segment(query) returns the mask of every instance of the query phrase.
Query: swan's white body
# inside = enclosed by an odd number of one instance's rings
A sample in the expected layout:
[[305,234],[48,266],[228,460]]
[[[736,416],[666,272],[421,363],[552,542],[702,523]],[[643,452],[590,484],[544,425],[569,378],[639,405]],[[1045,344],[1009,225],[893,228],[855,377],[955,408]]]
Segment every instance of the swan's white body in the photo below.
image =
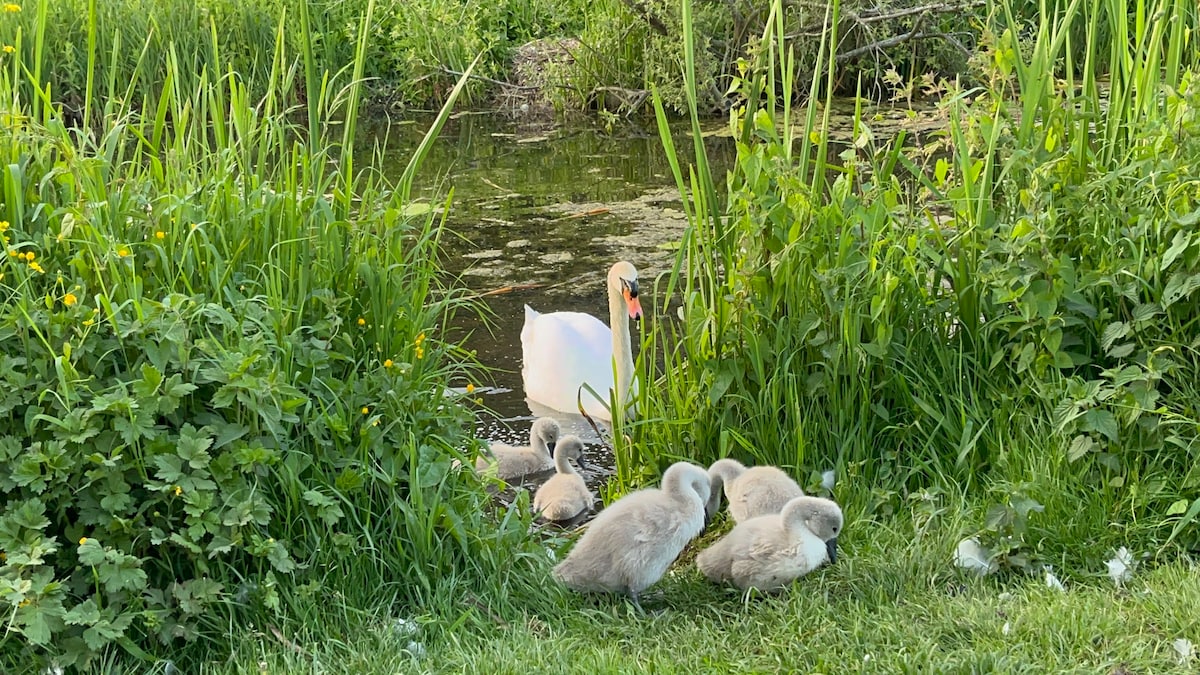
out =
[[553,569],[553,576],[570,589],[586,592],[625,592],[639,608],[638,594],[659,580],[689,542],[701,532],[704,522],[704,507],[709,495],[709,480],[703,468],[684,462],[670,466],[664,474],[661,489],[650,488],[630,493],[600,512],[567,557]]
[[[619,392],[618,401],[624,406],[636,392],[628,319],[641,317],[636,268],[626,262],[618,262],[608,271],[607,286],[611,328],[592,315],[578,312],[540,313],[525,305],[525,324],[521,332],[523,358],[522,375],[526,396],[532,401],[559,412],[574,412],[578,410],[578,401],[582,400],[585,412],[596,419],[612,420],[612,414],[608,407],[610,390]],[[596,394],[580,386],[586,383]]]
[[731,581],[741,589],[755,588],[762,591],[775,591],[832,560],[836,554],[836,539],[842,527],[843,517],[839,507],[833,501],[812,497],[798,497],[788,502],[781,513],[755,517],[739,523],[733,530],[697,556],[696,565],[708,579],[715,582]]

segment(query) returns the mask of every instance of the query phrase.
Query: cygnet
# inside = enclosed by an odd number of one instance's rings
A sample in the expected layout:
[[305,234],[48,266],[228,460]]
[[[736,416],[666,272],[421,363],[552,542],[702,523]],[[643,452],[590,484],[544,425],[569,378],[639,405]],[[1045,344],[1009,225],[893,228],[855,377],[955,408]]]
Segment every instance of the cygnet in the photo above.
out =
[[703,468],[686,462],[678,462],[669,467],[663,477],[661,489],[649,488],[630,493],[602,511],[592,522],[566,559],[554,568],[553,575],[566,586],[577,591],[625,592],[640,612],[639,593],[658,581],[688,543],[703,530],[705,506],[711,491],[708,476]]

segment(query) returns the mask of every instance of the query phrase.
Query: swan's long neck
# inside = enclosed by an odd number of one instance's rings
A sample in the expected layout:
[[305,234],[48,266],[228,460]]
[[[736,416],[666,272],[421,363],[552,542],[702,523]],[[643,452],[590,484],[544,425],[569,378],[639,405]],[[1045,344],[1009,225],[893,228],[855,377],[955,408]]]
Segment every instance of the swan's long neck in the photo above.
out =
[[613,355],[616,360],[616,376],[617,398],[618,404],[624,407],[629,400],[629,393],[633,378],[634,367],[629,328],[629,319],[625,302],[620,290],[609,283],[608,292]]
[[566,474],[578,474],[570,463],[565,452],[560,452],[556,451],[554,454],[554,460],[557,473]]

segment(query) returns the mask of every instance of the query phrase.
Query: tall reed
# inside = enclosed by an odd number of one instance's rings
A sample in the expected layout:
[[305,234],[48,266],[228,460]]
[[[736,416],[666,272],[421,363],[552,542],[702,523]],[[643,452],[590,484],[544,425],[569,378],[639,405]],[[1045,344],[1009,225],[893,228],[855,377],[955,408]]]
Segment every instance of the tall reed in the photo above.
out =
[[[1197,211],[1196,168],[1186,159],[1200,136],[1193,114],[1197,57],[1186,37],[1200,22],[1193,6],[1173,0],[1129,3],[1075,1],[1041,4],[1037,31],[1025,43],[1012,3],[998,2],[990,10],[997,39],[986,86],[946,96],[947,129],[924,142],[940,148],[930,161],[902,136],[880,144],[858,105],[852,143],[836,150],[827,139],[832,81],[829,35],[835,35],[841,6],[830,2],[820,63],[809,82],[797,82],[789,43],[778,21],[769,21],[731,119],[739,157],[718,195],[698,129],[692,130],[698,161],[686,170],[678,163],[661,104],[657,106],[663,141],[688,207],[689,224],[676,266],[659,287],[666,300],[682,304],[682,322],[664,312],[643,348],[664,355],[666,368],[658,373],[644,360],[646,387],[638,404],[647,415],[619,456],[621,474],[634,479],[682,456],[706,462],[725,455],[788,467],[803,477],[834,468],[868,511],[893,508],[897,497],[932,484],[966,490],[1007,507],[1031,493],[1048,502],[1100,490],[1105,506],[1091,521],[1088,546],[1104,538],[1109,515],[1123,508],[1143,545],[1200,541],[1195,459],[1198,416],[1185,394],[1200,371],[1196,341],[1187,333],[1200,306],[1200,244],[1189,231]],[[1128,16],[1161,18],[1139,22],[1127,41],[1100,42],[1100,26],[1122,26]],[[792,85],[809,87],[803,119],[791,124]],[[691,2],[683,1],[685,35],[690,31]],[[1047,549],[1081,543],[1047,538]],[[690,58],[684,65],[689,88],[695,88]],[[1086,34],[1084,45],[1071,42],[1073,31]]]

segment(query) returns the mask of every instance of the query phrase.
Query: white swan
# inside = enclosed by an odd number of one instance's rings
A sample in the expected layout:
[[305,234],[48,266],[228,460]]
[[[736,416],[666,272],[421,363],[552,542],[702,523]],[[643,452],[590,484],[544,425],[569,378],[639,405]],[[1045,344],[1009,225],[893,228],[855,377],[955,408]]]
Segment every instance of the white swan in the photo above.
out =
[[[563,311],[541,314],[526,305],[524,325],[521,334],[523,357],[522,376],[526,395],[531,401],[561,412],[576,412],[580,397],[588,416],[611,421],[612,415],[608,408],[610,390],[616,389],[619,403],[624,406],[636,391],[628,320],[641,318],[637,271],[630,263],[622,261],[611,266],[607,278],[607,291],[611,328],[589,314]],[[604,400],[599,399],[586,389],[579,390],[585,382]],[[614,354],[616,358],[616,378],[614,383],[613,368]]]
[[843,515],[837,504],[827,499],[806,496],[791,499],[780,513],[752,518],[738,524],[726,535],[696,557],[696,565],[708,579],[715,582],[730,581],[743,590],[754,588],[763,591],[774,591],[828,562],[835,563],[837,539],[843,525]]
[[683,461],[669,467],[663,476],[661,489],[649,488],[630,493],[600,512],[567,557],[553,569],[553,576],[570,589],[586,592],[625,592],[640,611],[638,594],[659,580],[689,542],[701,532],[704,522],[704,506],[710,490],[708,476],[703,468]]
[[568,435],[560,438],[555,447],[554,460],[557,472],[537,489],[533,502],[533,511],[546,520],[558,522],[571,520],[593,505],[594,497],[582,477],[571,465],[569,459],[575,459],[583,469],[587,467],[583,454],[583,443],[577,436]]

